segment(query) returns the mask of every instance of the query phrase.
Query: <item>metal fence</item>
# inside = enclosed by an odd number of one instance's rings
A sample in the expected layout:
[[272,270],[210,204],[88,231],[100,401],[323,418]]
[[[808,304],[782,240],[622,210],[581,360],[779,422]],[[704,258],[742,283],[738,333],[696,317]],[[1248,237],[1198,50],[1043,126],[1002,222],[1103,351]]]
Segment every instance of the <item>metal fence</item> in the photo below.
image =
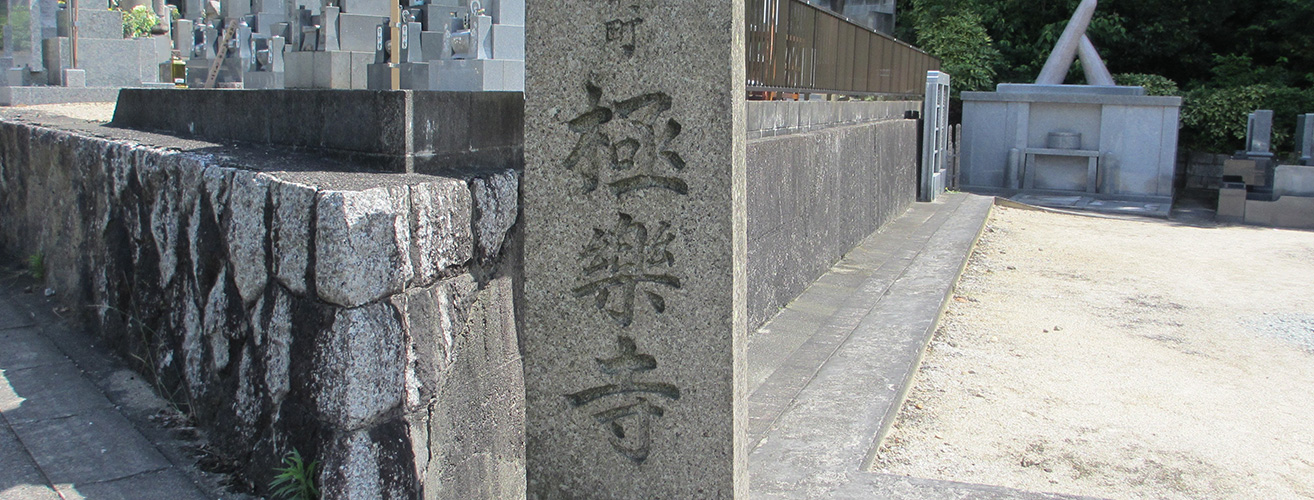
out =
[[807,4],[800,0],[747,0],[747,85],[750,91],[774,91],[808,93],[919,95],[923,93],[927,71],[940,69],[940,61],[911,45],[853,23],[829,11]]

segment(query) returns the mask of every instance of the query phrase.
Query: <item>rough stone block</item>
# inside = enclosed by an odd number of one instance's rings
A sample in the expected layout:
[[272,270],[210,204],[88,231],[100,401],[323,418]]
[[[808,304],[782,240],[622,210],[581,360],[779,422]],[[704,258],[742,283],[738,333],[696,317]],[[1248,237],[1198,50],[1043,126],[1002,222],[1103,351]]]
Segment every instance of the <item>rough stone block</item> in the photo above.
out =
[[266,246],[268,231],[266,224],[266,215],[269,186],[271,179],[268,175],[247,171],[238,171],[233,176],[228,207],[230,215],[227,228],[226,241],[235,284],[244,304],[250,305],[261,295],[268,280]]
[[415,269],[413,286],[427,286],[433,283],[451,267],[466,263],[473,255],[473,236],[471,232],[471,216],[472,208],[470,191],[464,182],[457,180],[447,180],[412,185],[410,191],[411,198],[410,229],[413,243],[411,260]]
[[270,191],[273,213],[271,232],[274,275],[279,282],[294,293],[303,294],[307,291],[306,277],[310,247],[311,216],[315,208],[316,191],[314,187],[279,180],[270,186]]
[[448,370],[456,358],[455,343],[464,331],[467,312],[475,296],[476,284],[472,276],[465,274],[441,282],[431,287],[410,289],[400,300],[403,311],[404,325],[409,334],[406,402],[409,411],[417,411],[426,408],[437,399],[444,383],[450,380]]
[[484,258],[493,258],[499,254],[506,235],[517,219],[517,206],[519,179],[516,171],[506,171],[494,175],[476,178],[470,181],[474,201],[476,236],[480,256]]
[[326,191],[321,193],[317,202],[315,253],[315,275],[317,292],[321,300],[346,307],[356,307],[400,292],[413,277],[408,211],[409,191],[404,187],[380,187],[361,191]]
[[320,394],[316,399],[317,410],[325,421],[335,430],[354,431],[377,425],[384,416],[403,402],[405,363],[404,333],[397,313],[391,304],[380,302],[361,307],[339,310],[330,329],[315,343],[316,361],[312,382]]

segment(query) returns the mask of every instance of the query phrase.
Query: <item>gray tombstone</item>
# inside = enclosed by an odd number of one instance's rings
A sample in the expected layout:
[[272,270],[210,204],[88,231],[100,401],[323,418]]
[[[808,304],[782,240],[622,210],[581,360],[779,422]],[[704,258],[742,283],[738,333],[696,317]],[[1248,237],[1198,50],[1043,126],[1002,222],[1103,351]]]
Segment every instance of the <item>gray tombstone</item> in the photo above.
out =
[[745,135],[744,0],[674,0],[667,2],[601,2],[594,0],[560,0],[530,2],[527,12],[524,205],[524,328],[521,332],[526,384],[526,469],[528,498],[747,498],[747,480],[743,406],[745,385]]
[[1256,110],[1255,112],[1248,115],[1246,143],[1247,151],[1250,155],[1259,154],[1271,154],[1271,141],[1273,114],[1273,110]]
[[323,39],[319,45],[323,50],[330,51],[340,50],[338,35],[338,26],[340,11],[338,7],[334,6],[326,6],[322,8],[320,37]]
[[193,21],[185,19],[180,19],[174,22],[174,28],[172,32],[174,40],[174,46],[178,49],[180,57],[185,60],[191,59],[192,51],[190,48],[194,45],[195,34]]
[[1296,156],[1301,165],[1314,165],[1314,113],[1298,115],[1295,140],[1296,150]]

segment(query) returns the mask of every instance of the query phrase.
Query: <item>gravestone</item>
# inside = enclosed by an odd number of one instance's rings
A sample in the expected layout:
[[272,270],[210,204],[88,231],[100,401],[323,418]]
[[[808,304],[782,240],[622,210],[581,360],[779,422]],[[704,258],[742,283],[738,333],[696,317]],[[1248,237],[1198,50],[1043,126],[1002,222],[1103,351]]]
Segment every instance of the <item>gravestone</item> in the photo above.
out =
[[746,450],[742,424],[745,383],[745,143],[744,0],[677,0],[666,2],[571,0],[538,0],[527,4],[524,212],[525,303],[522,336],[526,386],[526,465],[528,498],[722,498],[747,496]]
[[1297,159],[1301,165],[1314,165],[1314,113],[1298,115],[1297,122],[1295,142]]
[[1271,155],[1271,141],[1273,114],[1273,110],[1258,110],[1248,115],[1246,144],[1248,156],[1265,155]]

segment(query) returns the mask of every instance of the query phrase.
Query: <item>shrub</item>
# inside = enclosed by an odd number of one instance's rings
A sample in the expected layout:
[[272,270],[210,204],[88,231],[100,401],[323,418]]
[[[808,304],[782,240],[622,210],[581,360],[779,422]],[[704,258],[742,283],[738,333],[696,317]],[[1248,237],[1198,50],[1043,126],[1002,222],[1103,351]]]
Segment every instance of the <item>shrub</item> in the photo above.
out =
[[1176,82],[1168,78],[1153,74],[1126,73],[1114,75],[1115,82],[1119,85],[1132,86],[1140,86],[1146,89],[1146,95],[1155,96],[1178,96],[1182,95]]
[[1314,111],[1314,89],[1303,89],[1291,87],[1258,84],[1239,87],[1197,89],[1188,93],[1185,97],[1182,113],[1183,136],[1182,145],[1189,149],[1219,153],[1227,153],[1244,148],[1248,114],[1258,109],[1269,109],[1274,111],[1272,146],[1271,150],[1276,153],[1286,153],[1291,147],[1295,115]]
[[123,13],[123,27],[124,37],[137,37],[149,35],[151,31],[159,22],[158,18],[147,6],[138,6],[129,11]]

